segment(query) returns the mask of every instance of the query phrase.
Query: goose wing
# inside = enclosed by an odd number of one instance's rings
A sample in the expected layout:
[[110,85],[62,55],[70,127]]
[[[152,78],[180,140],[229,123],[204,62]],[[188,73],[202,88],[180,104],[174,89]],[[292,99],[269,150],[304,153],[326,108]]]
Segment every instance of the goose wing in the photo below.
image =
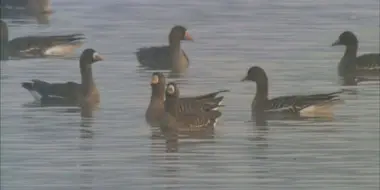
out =
[[33,82],[26,82],[22,83],[22,87],[23,87],[32,93],[34,97],[33,93],[37,93],[40,97],[40,99],[45,98],[75,98],[80,90],[80,84],[74,82],[58,83],[49,83],[41,80],[35,79],[31,81]]
[[340,99],[338,98],[339,94],[343,91],[338,91],[338,92],[319,94],[307,95],[303,95],[283,96],[279,97],[268,100],[266,110],[270,112],[286,112],[297,113],[309,106],[321,104],[322,103],[330,102]]

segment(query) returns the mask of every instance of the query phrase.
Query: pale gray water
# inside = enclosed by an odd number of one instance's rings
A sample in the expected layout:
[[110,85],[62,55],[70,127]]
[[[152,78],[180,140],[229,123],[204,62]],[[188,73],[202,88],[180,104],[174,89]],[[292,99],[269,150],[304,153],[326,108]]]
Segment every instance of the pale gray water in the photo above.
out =
[[[1,189],[7,190],[38,189],[194,189],[334,189],[379,189],[379,85],[372,84],[355,87],[357,94],[344,96],[345,103],[336,107],[334,121],[269,122],[270,131],[264,139],[256,140],[257,133],[249,120],[249,111],[255,88],[255,84],[239,82],[249,67],[255,64],[264,67],[270,78],[270,96],[330,91],[340,89],[336,75],[338,62],[343,53],[343,48],[329,46],[343,30],[352,30],[357,34],[360,44],[359,54],[379,51],[379,0],[349,1],[305,1],[223,0],[195,1],[153,0],[53,0],[52,8],[56,12],[51,16],[50,25],[37,25],[33,22],[20,25],[9,20],[11,38],[31,34],[83,32],[89,39],[83,48],[91,47],[105,55],[106,60],[93,66],[96,82],[101,93],[101,104],[93,119],[92,127],[82,128],[79,113],[68,113],[62,108],[31,108],[23,105],[32,101],[31,95],[21,88],[20,83],[35,78],[51,81],[79,81],[78,61],[49,59],[18,60],[1,63]],[[216,138],[209,140],[187,140],[180,143],[178,153],[165,153],[165,143],[161,140],[150,140],[150,129],[145,122],[144,115],[150,95],[150,71],[141,71],[136,68],[137,61],[133,52],[141,46],[166,44],[168,31],[175,24],[186,25],[196,41],[184,43],[183,47],[192,61],[187,77],[181,79],[181,92],[188,95],[228,88],[231,92],[225,94],[223,116],[217,127]],[[91,132],[93,138],[80,138]]]

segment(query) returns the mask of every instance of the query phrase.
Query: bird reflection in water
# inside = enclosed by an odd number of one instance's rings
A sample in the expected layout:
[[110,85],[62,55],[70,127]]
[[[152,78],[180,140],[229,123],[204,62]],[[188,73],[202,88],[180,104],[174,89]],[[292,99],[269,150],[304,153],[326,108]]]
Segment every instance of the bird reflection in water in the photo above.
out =
[[[160,139],[152,139],[151,152],[151,158],[153,167],[149,167],[151,168],[151,172],[150,173],[151,177],[156,179],[160,179],[160,181],[156,184],[160,184],[160,185],[164,184],[166,189],[177,189],[180,182],[179,180],[180,176],[180,171],[179,154],[167,154],[167,143],[166,143]],[[165,146],[166,151],[162,151],[163,146]],[[173,145],[177,146],[178,144]],[[172,152],[174,151],[173,149]]]
[[265,111],[258,109],[255,112],[255,116],[253,125],[255,126],[253,127],[256,131],[257,133],[257,137],[256,135],[255,140],[266,140],[266,136],[268,135],[268,129],[267,124],[268,126],[267,119],[267,115]]
[[[165,137],[163,137],[165,140],[166,148],[166,152],[169,153],[174,152],[178,152],[179,148],[179,145],[185,146],[186,145],[192,145],[202,143],[210,143],[209,141],[205,142],[203,140],[215,139],[214,138],[214,134],[215,136],[214,130],[211,130],[211,131],[196,133],[193,132],[189,133],[185,133],[181,132],[181,133],[176,132],[172,132],[170,135],[166,134]],[[178,141],[185,140],[201,140],[198,142],[181,142],[181,143]]]
[[98,105],[95,105],[84,102],[81,106],[81,130],[80,128],[81,134],[81,138],[92,138],[93,136],[93,132],[91,128],[93,123],[93,111],[97,109],[98,109]]
[[207,137],[197,135],[199,136],[179,136],[181,137],[175,136],[171,139],[165,138],[163,136],[159,139],[155,138],[151,140],[151,158],[153,167],[151,167],[151,177],[157,179],[161,179],[157,184],[164,185],[165,189],[178,189],[181,183],[180,178],[181,180],[181,165],[183,164],[184,160],[181,161],[180,157],[179,146],[187,153],[189,150],[198,149],[200,144],[206,144],[215,143],[213,135]]
[[270,176],[270,167],[268,164],[268,150],[269,146],[268,141],[269,131],[266,113],[264,112],[257,111],[256,113],[256,117],[254,122],[252,122],[253,130],[252,129],[253,138],[250,139],[252,143],[253,147],[248,147],[252,150],[249,151],[252,152],[252,163],[248,165],[253,169],[256,174],[255,177],[259,184],[263,182],[263,185],[267,185],[267,181],[266,181]]
[[156,147],[159,143],[165,142],[165,152],[168,153],[174,153],[178,152],[180,143],[182,145],[194,144],[205,143],[210,143],[208,142],[201,142],[203,141],[197,142],[185,142],[179,143],[180,140],[190,139],[195,140],[197,140],[214,139],[214,132],[211,132],[206,135],[207,134],[196,135],[178,136],[178,134],[174,134],[168,137],[163,136],[160,131],[152,131],[151,142],[152,140],[152,147]]
[[93,148],[92,146],[94,134],[92,128],[91,130],[94,119],[93,116],[93,111],[97,109],[97,106],[91,104],[83,103],[81,106],[81,112],[80,137],[81,141],[80,146],[80,154],[82,154],[81,163],[79,163],[80,171],[80,189],[92,189],[94,177],[94,173],[92,169],[94,166]]
[[164,184],[166,184],[166,189],[177,189],[180,183],[179,179],[180,177],[180,167],[178,166],[179,164],[179,158],[178,154],[166,154],[164,157],[166,163],[165,166],[165,177],[168,181]]

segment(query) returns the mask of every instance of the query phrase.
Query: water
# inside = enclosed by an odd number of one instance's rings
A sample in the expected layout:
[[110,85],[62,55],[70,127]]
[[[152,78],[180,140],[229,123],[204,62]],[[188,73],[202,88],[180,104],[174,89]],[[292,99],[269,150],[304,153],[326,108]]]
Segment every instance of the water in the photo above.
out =
[[[101,96],[101,105],[90,122],[83,122],[77,112],[67,112],[65,108],[40,108],[24,106],[32,101],[31,95],[19,86],[21,82],[36,78],[53,82],[64,81],[79,81],[78,61],[74,59],[61,60],[51,59],[18,60],[1,63],[1,189],[7,190],[38,189],[249,189],[379,189],[379,84],[369,84],[353,87],[358,93],[344,95],[345,103],[336,107],[333,121],[269,121],[269,133],[261,137],[249,121],[249,111],[255,88],[255,84],[239,82],[251,65],[259,65],[265,69],[270,79],[270,96],[331,91],[340,89],[337,79],[337,63],[343,54],[343,48],[329,46],[343,30],[353,30],[359,38],[359,54],[370,52],[379,52],[379,4],[378,0],[352,1],[291,1],[277,2],[257,0],[232,2],[215,0],[206,1],[142,0],[82,0],[55,0],[52,6],[54,13],[50,18],[50,25],[38,25],[34,22],[21,23],[9,20],[11,38],[34,34],[84,32],[89,39],[83,48],[93,47],[107,59],[94,65],[94,74]],[[150,130],[144,120],[144,114],[150,95],[149,83],[151,72],[138,70],[134,52],[138,47],[166,44],[168,32],[174,24],[186,25],[196,41],[183,43],[183,47],[192,61],[186,77],[180,79],[181,93],[187,95],[227,88],[231,90],[225,97],[222,120],[217,125],[215,139],[180,141],[178,153],[165,153],[165,143],[161,140],[150,140]]]

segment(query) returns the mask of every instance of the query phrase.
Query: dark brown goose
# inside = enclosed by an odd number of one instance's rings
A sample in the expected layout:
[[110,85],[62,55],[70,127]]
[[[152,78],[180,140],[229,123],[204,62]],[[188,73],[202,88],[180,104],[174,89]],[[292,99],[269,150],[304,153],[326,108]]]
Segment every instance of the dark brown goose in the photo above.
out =
[[2,47],[1,56],[1,60],[6,60],[10,57],[21,58],[36,58],[47,57],[51,56],[56,57],[65,56],[71,54],[76,49],[82,46],[83,42],[85,38],[83,34],[58,35],[54,36],[31,36],[21,37],[9,40],[8,33],[8,28],[6,23],[1,20],[1,43]]
[[[165,111],[164,109],[166,80],[164,74],[159,72],[152,73],[151,88],[152,90],[150,103],[146,111],[145,116],[147,123],[153,126],[157,126],[161,118]],[[217,110],[221,105],[224,96],[217,97],[218,93],[226,92],[229,90],[221,90],[219,91],[210,93],[194,97],[185,97],[179,98],[178,103],[178,108],[177,108],[179,112],[192,112],[197,111],[204,112],[212,110]]]
[[165,137],[169,139],[177,138],[178,135],[191,136],[195,135],[198,136],[213,134],[216,123],[218,118],[222,115],[220,111],[214,110],[209,111],[205,112],[196,111],[192,112],[181,112],[178,110],[179,98],[179,90],[176,83],[172,82],[167,85],[165,96],[166,97],[165,104],[165,113],[160,123],[160,128]]
[[176,73],[182,73],[187,69],[189,64],[189,60],[185,52],[181,49],[180,42],[182,40],[188,40],[193,41],[193,39],[189,33],[188,33],[186,28],[182,26],[174,26],[171,30],[169,37],[169,46],[150,47],[146,47],[138,49],[136,53],[137,59],[141,65],[141,66],[146,67],[151,69],[166,70],[170,70]]
[[276,98],[268,99],[268,78],[265,72],[262,68],[257,66],[252,66],[248,71],[246,77],[243,78],[242,81],[251,81],[256,82],[256,94],[251,106],[252,119],[254,120],[257,119],[258,114],[266,113],[267,117],[266,119],[296,119],[312,117],[327,117],[331,116],[331,107],[334,103],[341,102],[338,96],[342,91],[335,92],[322,94],[304,95],[281,96]]
[[33,97],[43,105],[49,106],[50,105],[61,105],[76,106],[81,105],[84,101],[88,104],[96,104],[100,102],[100,97],[93,78],[92,69],[92,64],[103,59],[95,50],[91,49],[87,49],[83,51],[80,60],[81,84],[73,82],[59,83],[50,83],[40,80],[35,79],[30,82],[26,82],[22,83],[22,87],[26,89],[31,93]]
[[355,85],[357,82],[370,80],[373,76],[377,81],[380,76],[380,54],[378,53],[363,54],[363,55],[357,57],[358,45],[358,40],[354,33],[350,31],[346,31],[341,33],[338,40],[337,40],[331,45],[334,46],[342,45],[346,46],[345,52],[339,63],[338,68],[338,72],[339,76],[343,78],[343,83],[347,85]]

